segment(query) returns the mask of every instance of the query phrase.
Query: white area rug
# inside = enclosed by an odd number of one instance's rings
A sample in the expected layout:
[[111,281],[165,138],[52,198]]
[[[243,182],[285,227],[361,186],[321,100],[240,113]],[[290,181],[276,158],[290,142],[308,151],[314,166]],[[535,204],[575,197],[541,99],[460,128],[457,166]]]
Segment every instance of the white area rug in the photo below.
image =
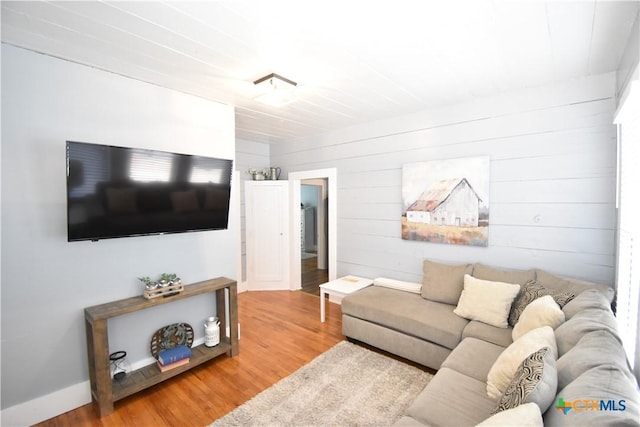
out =
[[414,367],[348,342],[343,341],[296,371],[213,423],[211,427],[232,426],[390,426],[402,416],[405,410],[430,380],[432,375]]

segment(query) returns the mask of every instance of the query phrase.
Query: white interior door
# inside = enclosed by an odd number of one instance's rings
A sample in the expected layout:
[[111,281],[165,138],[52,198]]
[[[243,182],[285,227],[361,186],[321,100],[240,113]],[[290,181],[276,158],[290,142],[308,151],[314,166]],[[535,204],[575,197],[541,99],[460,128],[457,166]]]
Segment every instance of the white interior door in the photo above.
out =
[[289,189],[287,181],[245,181],[246,254],[247,268],[247,282],[248,290],[282,290],[290,288],[289,257]]

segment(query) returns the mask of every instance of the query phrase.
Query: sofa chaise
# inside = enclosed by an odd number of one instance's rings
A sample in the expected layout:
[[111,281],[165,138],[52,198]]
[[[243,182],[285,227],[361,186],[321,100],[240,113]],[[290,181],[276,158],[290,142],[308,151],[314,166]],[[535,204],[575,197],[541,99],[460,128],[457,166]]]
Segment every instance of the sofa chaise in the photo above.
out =
[[542,270],[505,270],[481,264],[451,265],[424,260],[422,285],[377,278],[374,285],[344,297],[342,304],[344,335],[439,371],[407,409],[397,425],[486,425],[627,425],[640,425],[638,384],[629,366],[611,308],[615,292],[609,286],[556,276]]

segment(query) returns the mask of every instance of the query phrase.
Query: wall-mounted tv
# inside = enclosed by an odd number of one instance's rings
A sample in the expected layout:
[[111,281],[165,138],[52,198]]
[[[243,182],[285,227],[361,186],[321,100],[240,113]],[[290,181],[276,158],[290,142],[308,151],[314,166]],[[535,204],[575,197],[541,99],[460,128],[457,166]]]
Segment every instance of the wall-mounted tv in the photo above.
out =
[[96,240],[112,238],[171,233],[226,229],[228,224],[232,169],[233,160],[152,150],[66,141],[67,204],[68,241]]

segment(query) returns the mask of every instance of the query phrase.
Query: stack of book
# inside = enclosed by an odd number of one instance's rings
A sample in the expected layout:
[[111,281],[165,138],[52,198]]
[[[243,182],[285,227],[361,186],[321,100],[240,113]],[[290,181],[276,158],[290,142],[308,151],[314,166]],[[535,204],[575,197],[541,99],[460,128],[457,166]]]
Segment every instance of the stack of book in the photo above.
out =
[[189,363],[191,355],[191,349],[184,345],[179,345],[175,347],[158,352],[157,358],[157,362],[161,372],[164,372]]

